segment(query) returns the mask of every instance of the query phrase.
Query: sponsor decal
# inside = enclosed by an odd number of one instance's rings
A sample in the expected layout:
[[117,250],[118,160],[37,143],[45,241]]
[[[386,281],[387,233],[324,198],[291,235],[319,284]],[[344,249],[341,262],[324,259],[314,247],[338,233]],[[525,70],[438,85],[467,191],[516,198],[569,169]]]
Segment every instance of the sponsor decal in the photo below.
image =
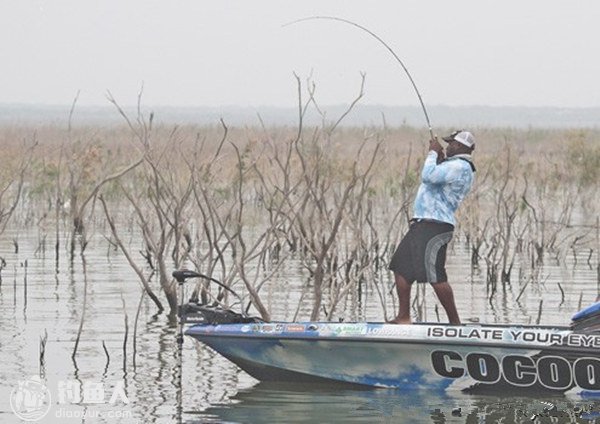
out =
[[348,336],[365,335],[367,331],[367,327],[366,324],[360,324],[337,324],[325,325],[320,328],[319,334],[325,336]]
[[242,333],[246,333],[250,331],[251,329],[252,328],[248,325],[243,325],[240,329],[240,330]]
[[273,334],[274,333],[281,333],[283,330],[283,325],[281,324],[263,324],[260,329],[260,332],[265,333]]
[[305,325],[297,324],[289,324],[291,325],[287,325],[285,329],[286,332],[304,332],[305,330]]
[[460,378],[467,375],[479,383],[495,384],[502,378],[511,385],[518,387],[528,387],[538,383],[548,389],[565,391],[575,385],[585,390],[600,391],[600,358],[584,357],[571,362],[562,357],[550,355],[537,358],[518,355],[508,355],[500,359],[490,353],[480,352],[472,352],[464,355],[455,351],[445,350],[436,350],[431,353],[431,363],[434,370],[440,376],[450,378]]
[[236,325],[225,324],[221,324],[214,327],[214,332],[237,332],[242,330]]
[[407,326],[388,325],[377,326],[369,327],[366,333],[369,336],[381,337],[390,336],[407,336],[411,335],[411,328]]

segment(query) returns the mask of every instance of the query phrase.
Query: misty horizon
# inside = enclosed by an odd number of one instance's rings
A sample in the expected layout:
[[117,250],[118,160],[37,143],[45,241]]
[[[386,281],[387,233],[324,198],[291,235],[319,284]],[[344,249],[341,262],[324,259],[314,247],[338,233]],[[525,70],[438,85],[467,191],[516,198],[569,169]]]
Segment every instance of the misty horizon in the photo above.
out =
[[[595,108],[587,107],[568,108],[552,107],[486,106],[459,106],[434,105],[426,107],[433,127],[459,127],[572,128],[600,128],[600,107]],[[261,121],[268,126],[296,125],[298,121],[298,107],[250,106],[181,106],[147,105],[142,103],[140,107],[146,117],[153,112],[155,122],[169,124],[219,125],[222,118],[228,125],[243,125],[256,126],[261,125]],[[342,126],[397,126],[426,127],[423,110],[417,106],[391,106],[362,104],[358,103],[342,121]],[[7,125],[13,124],[30,125],[48,124],[67,125],[72,105],[0,104],[0,124]],[[125,122],[113,104],[104,105],[75,105],[72,117],[72,125],[117,125]],[[309,108],[303,123],[310,125],[318,125],[327,122],[334,122],[347,110],[349,105],[340,105],[319,106],[326,116],[322,116],[313,108]],[[130,118],[137,115],[137,106],[120,105]]]

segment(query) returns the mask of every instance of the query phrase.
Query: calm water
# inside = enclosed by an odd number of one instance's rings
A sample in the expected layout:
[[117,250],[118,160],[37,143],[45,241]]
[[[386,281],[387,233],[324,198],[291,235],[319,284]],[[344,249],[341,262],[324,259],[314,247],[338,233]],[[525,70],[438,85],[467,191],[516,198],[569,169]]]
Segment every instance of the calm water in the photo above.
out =
[[[598,402],[564,398],[501,398],[455,394],[442,398],[413,393],[384,390],[354,390],[333,386],[295,386],[259,383],[213,352],[190,339],[185,340],[181,359],[183,384],[179,384],[179,357],[175,337],[177,329],[169,325],[165,315],[155,316],[155,306],[145,298],[141,304],[134,347],[134,325],[142,291],[136,276],[122,256],[113,251],[102,235],[97,235],[86,250],[86,274],[80,256],[70,263],[65,251],[56,265],[53,240],[34,230],[4,233],[0,241],[0,256],[5,259],[0,293],[0,423],[20,422],[10,407],[21,382],[40,375],[51,397],[51,408],[40,422],[104,422],[108,423],[185,422],[279,423],[286,422],[411,422],[437,423],[530,422],[530,415],[553,402],[562,415],[558,422],[592,422],[600,407]],[[596,269],[586,261],[589,252],[569,255],[561,267],[549,259],[541,272],[541,284],[531,284],[524,292],[519,302],[514,302],[524,284],[516,281],[489,301],[485,285],[485,272],[472,274],[468,256],[458,239],[450,252],[448,272],[452,279],[462,318],[477,317],[483,322],[525,323],[536,322],[542,298],[541,322],[547,324],[566,324],[581,302],[586,306],[596,297]],[[276,319],[292,319],[304,280],[301,269],[288,268],[265,292]],[[361,308],[353,314],[369,320],[383,320],[382,307],[371,287],[367,292]],[[87,282],[87,301],[82,335],[76,360],[70,359],[81,318],[86,278]],[[431,290],[427,289],[424,308],[426,320],[437,321]],[[569,417],[574,408],[591,408],[592,412],[578,420]],[[40,364],[40,341],[46,336],[44,363]],[[309,312],[308,304],[298,318],[306,319]],[[387,298],[389,312],[393,311],[392,299]],[[352,316],[341,308],[339,316]],[[16,254],[13,240],[17,241],[19,248]]]

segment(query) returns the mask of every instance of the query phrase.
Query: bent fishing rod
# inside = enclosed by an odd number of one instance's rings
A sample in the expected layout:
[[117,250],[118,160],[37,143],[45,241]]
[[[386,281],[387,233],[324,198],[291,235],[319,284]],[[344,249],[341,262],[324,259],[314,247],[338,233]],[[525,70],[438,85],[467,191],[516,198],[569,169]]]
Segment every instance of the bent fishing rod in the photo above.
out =
[[345,23],[357,28],[367,33],[374,38],[386,48],[393,56],[397,62],[402,68],[408,77],[417,96],[424,114],[430,135],[432,140],[435,139],[427,110],[424,103],[421,95],[417,87],[415,82],[406,66],[396,53],[393,50],[384,40],[367,28],[349,20],[331,16],[313,16],[296,20],[286,24],[282,27],[290,26],[295,24],[312,20],[331,20]]

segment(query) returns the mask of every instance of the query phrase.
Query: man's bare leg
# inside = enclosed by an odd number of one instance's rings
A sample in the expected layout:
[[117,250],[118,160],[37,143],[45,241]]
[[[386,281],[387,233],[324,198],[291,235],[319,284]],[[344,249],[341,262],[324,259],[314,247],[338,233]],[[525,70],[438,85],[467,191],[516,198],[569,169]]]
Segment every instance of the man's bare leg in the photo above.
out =
[[411,324],[410,311],[410,301],[412,284],[409,284],[400,274],[394,273],[397,292],[399,300],[399,312],[396,318],[388,322],[390,323],[401,324]]
[[448,282],[440,282],[431,284],[437,296],[445,310],[447,314],[450,323],[453,324],[458,325],[461,323],[456,307],[455,303],[452,289]]

